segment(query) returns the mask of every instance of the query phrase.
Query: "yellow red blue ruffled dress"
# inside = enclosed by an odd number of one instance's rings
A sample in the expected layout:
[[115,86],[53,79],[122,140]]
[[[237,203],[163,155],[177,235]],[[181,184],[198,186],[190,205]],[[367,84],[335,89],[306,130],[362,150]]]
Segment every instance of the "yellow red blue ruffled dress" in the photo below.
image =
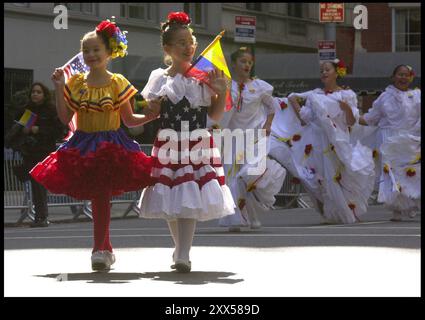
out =
[[78,74],[71,77],[66,83],[64,92],[65,102],[68,107],[77,114],[77,129],[72,137],[31,170],[30,174],[38,182],[45,186],[50,192],[58,194],[66,194],[77,199],[92,199],[106,193],[113,195],[118,195],[125,192],[139,190],[150,184],[151,158],[143,153],[137,143],[128,137],[120,126],[120,107],[137,93],[136,89],[126,78],[119,74],[112,74],[110,83],[106,86],[98,87],[88,85],[84,74]]

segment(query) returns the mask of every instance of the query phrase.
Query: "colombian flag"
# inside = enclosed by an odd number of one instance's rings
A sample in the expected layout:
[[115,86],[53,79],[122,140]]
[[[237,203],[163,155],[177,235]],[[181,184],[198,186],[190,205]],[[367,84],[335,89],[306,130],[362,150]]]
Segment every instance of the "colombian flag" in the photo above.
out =
[[216,69],[222,70],[227,80],[226,105],[226,111],[230,110],[232,106],[231,94],[230,90],[231,86],[231,76],[221,47],[220,40],[223,35],[225,31],[222,31],[207,47],[199,56],[185,73],[184,75],[187,77],[193,77],[201,81],[209,86],[208,79],[208,72]]
[[36,122],[38,115],[32,112],[28,109],[26,109],[24,113],[18,122],[20,124],[26,128],[31,128]]

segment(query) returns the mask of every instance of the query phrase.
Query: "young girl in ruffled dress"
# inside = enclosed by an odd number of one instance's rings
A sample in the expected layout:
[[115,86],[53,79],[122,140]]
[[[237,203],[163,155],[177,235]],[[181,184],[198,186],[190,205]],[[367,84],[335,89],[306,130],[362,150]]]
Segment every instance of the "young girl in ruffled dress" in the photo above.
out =
[[[161,218],[167,221],[175,246],[172,257],[174,262],[171,267],[179,272],[191,272],[190,252],[195,232],[196,222],[220,218],[234,212],[234,204],[230,191],[226,185],[223,168],[220,161],[220,155],[209,132],[205,129],[207,116],[219,122],[224,111],[227,86],[223,73],[216,70],[210,72],[209,81],[211,88],[202,84],[194,78],[183,76],[191,65],[196,47],[196,40],[190,27],[190,18],[183,12],[173,12],[168,15],[168,19],[161,27],[161,40],[169,67],[165,69],[160,68],[152,71],[147,84],[141,93],[151,106],[160,105],[160,115],[161,127],[154,142],[152,153],[153,160],[152,179],[151,185],[143,191],[140,201],[140,216],[146,218]],[[207,144],[205,151],[210,155],[202,159],[192,158],[199,140],[189,138],[196,132],[200,132]]]
[[413,79],[414,75],[413,69],[407,65],[398,65],[392,73],[393,84],[388,86],[385,90],[377,99],[367,113],[360,117],[360,124],[379,127],[376,137],[376,144],[381,160],[378,198],[378,202],[382,202],[393,211],[392,221],[400,221],[404,215],[414,217],[420,207],[421,191],[420,179],[421,175],[420,152],[421,132],[420,128],[421,120],[421,92],[418,88],[413,90],[408,88]]
[[63,69],[56,69],[52,76],[56,91],[58,116],[64,124],[68,124],[75,113],[77,115],[76,130],[73,136],[42,162],[37,164],[31,171],[32,177],[47,188],[51,193],[65,194],[77,199],[91,200],[94,230],[94,244],[91,260],[93,271],[109,270],[115,259],[109,235],[110,215],[110,202],[111,196],[141,189],[150,183],[151,159],[142,152],[138,144],[126,136],[125,132],[120,127],[121,119],[127,127],[138,126],[156,118],[133,114],[130,100],[138,92],[122,74],[111,73],[106,69],[109,59],[126,55],[127,41],[125,35],[114,23],[108,20],[100,23],[95,30],[84,35],[81,41],[81,49],[84,61],[91,70],[87,73],[74,74],[65,84]]

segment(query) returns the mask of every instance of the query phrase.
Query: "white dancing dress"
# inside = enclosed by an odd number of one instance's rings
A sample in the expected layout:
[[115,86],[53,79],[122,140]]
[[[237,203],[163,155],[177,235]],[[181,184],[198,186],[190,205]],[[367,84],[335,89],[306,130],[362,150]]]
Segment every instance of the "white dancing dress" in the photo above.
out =
[[[279,160],[295,177],[299,178],[312,198],[316,208],[319,208],[317,201],[323,203],[323,214],[325,221],[335,223],[353,223],[359,221],[361,216],[367,211],[367,201],[373,189],[374,176],[374,164],[371,150],[359,143],[352,145],[350,141],[350,128],[347,124],[345,112],[339,107],[339,101],[344,101],[350,106],[357,123],[359,117],[356,94],[350,90],[341,90],[326,94],[321,88],[303,93],[290,94],[306,100],[300,111],[300,116],[306,123],[305,127],[301,125],[287,100],[281,99],[283,116],[277,117],[272,126],[272,141],[271,154]],[[279,157],[279,153],[285,155]],[[279,122],[279,118],[284,120]]]
[[[145,99],[155,99],[163,97],[160,114],[161,127],[155,140],[152,152],[152,156],[155,161],[151,175],[154,181],[152,185],[143,190],[139,204],[141,217],[148,218],[163,218],[169,220],[180,218],[190,218],[202,221],[217,219],[234,213],[234,204],[231,193],[225,182],[225,177],[218,148],[216,147],[211,134],[206,130],[207,110],[211,103],[211,91],[193,78],[187,78],[179,74],[173,77],[167,75],[166,70],[161,68],[152,71],[147,84],[141,93]],[[158,138],[166,132],[170,133],[174,132],[175,136],[169,141],[162,141]],[[203,152],[198,152],[201,141],[205,143]],[[195,133],[201,134],[205,139],[197,139]]]
[[[253,140],[248,135],[246,129],[262,129],[266,121],[268,115],[274,113],[276,101],[272,98],[273,87],[265,81],[258,79],[254,79],[245,84],[242,89],[236,82],[232,80],[232,96],[233,106],[231,110],[226,112],[220,123],[220,128],[227,128],[231,130],[242,129],[246,143],[242,151],[237,153],[236,144],[232,146],[231,155],[223,154],[227,160],[224,164],[227,181],[237,207],[234,215],[227,216],[219,220],[219,226],[234,227],[246,226],[251,223],[250,216],[255,216],[257,213],[271,208],[275,201],[275,196],[280,190],[287,172],[279,163],[267,156],[269,145],[269,137],[258,137],[256,131]],[[256,159],[247,159],[247,151],[246,142],[254,142],[253,153]],[[238,164],[238,160],[245,160],[243,164]],[[252,170],[261,167],[260,162],[263,166],[261,170]]]
[[420,207],[421,189],[420,181],[421,173],[420,155],[421,151],[420,145],[421,137],[420,125],[421,121],[421,93],[419,89],[402,91],[390,84],[373,104],[372,108],[364,115],[364,120],[370,125],[378,127],[375,143],[381,156],[378,202],[384,203],[389,209],[413,216]]

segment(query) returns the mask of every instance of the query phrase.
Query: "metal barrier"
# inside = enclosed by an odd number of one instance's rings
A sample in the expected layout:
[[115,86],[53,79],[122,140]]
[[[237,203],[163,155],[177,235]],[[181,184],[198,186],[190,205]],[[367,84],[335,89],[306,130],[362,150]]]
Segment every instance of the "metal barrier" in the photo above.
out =
[[[13,172],[13,166],[22,164],[22,158],[20,154],[10,149],[4,149],[4,209],[21,209],[21,215],[16,223],[20,223],[27,218],[34,221],[34,210],[32,202],[31,185],[30,181],[23,183],[18,180]],[[49,192],[47,194],[48,207],[69,207],[74,219],[77,219],[80,215],[84,215],[92,219],[91,205],[90,201],[84,201],[75,199],[66,195],[53,194]],[[299,201],[302,190],[301,185],[292,183],[292,177],[288,171],[283,187],[278,195],[289,199],[285,204],[285,209],[292,206],[296,203],[302,206]],[[112,197],[111,204],[116,204],[129,203],[129,205],[121,217],[126,217],[129,213],[134,212],[137,214],[139,210],[137,206],[142,190],[125,193],[119,196]],[[147,144],[140,144],[141,150],[149,156],[153,145]]]

